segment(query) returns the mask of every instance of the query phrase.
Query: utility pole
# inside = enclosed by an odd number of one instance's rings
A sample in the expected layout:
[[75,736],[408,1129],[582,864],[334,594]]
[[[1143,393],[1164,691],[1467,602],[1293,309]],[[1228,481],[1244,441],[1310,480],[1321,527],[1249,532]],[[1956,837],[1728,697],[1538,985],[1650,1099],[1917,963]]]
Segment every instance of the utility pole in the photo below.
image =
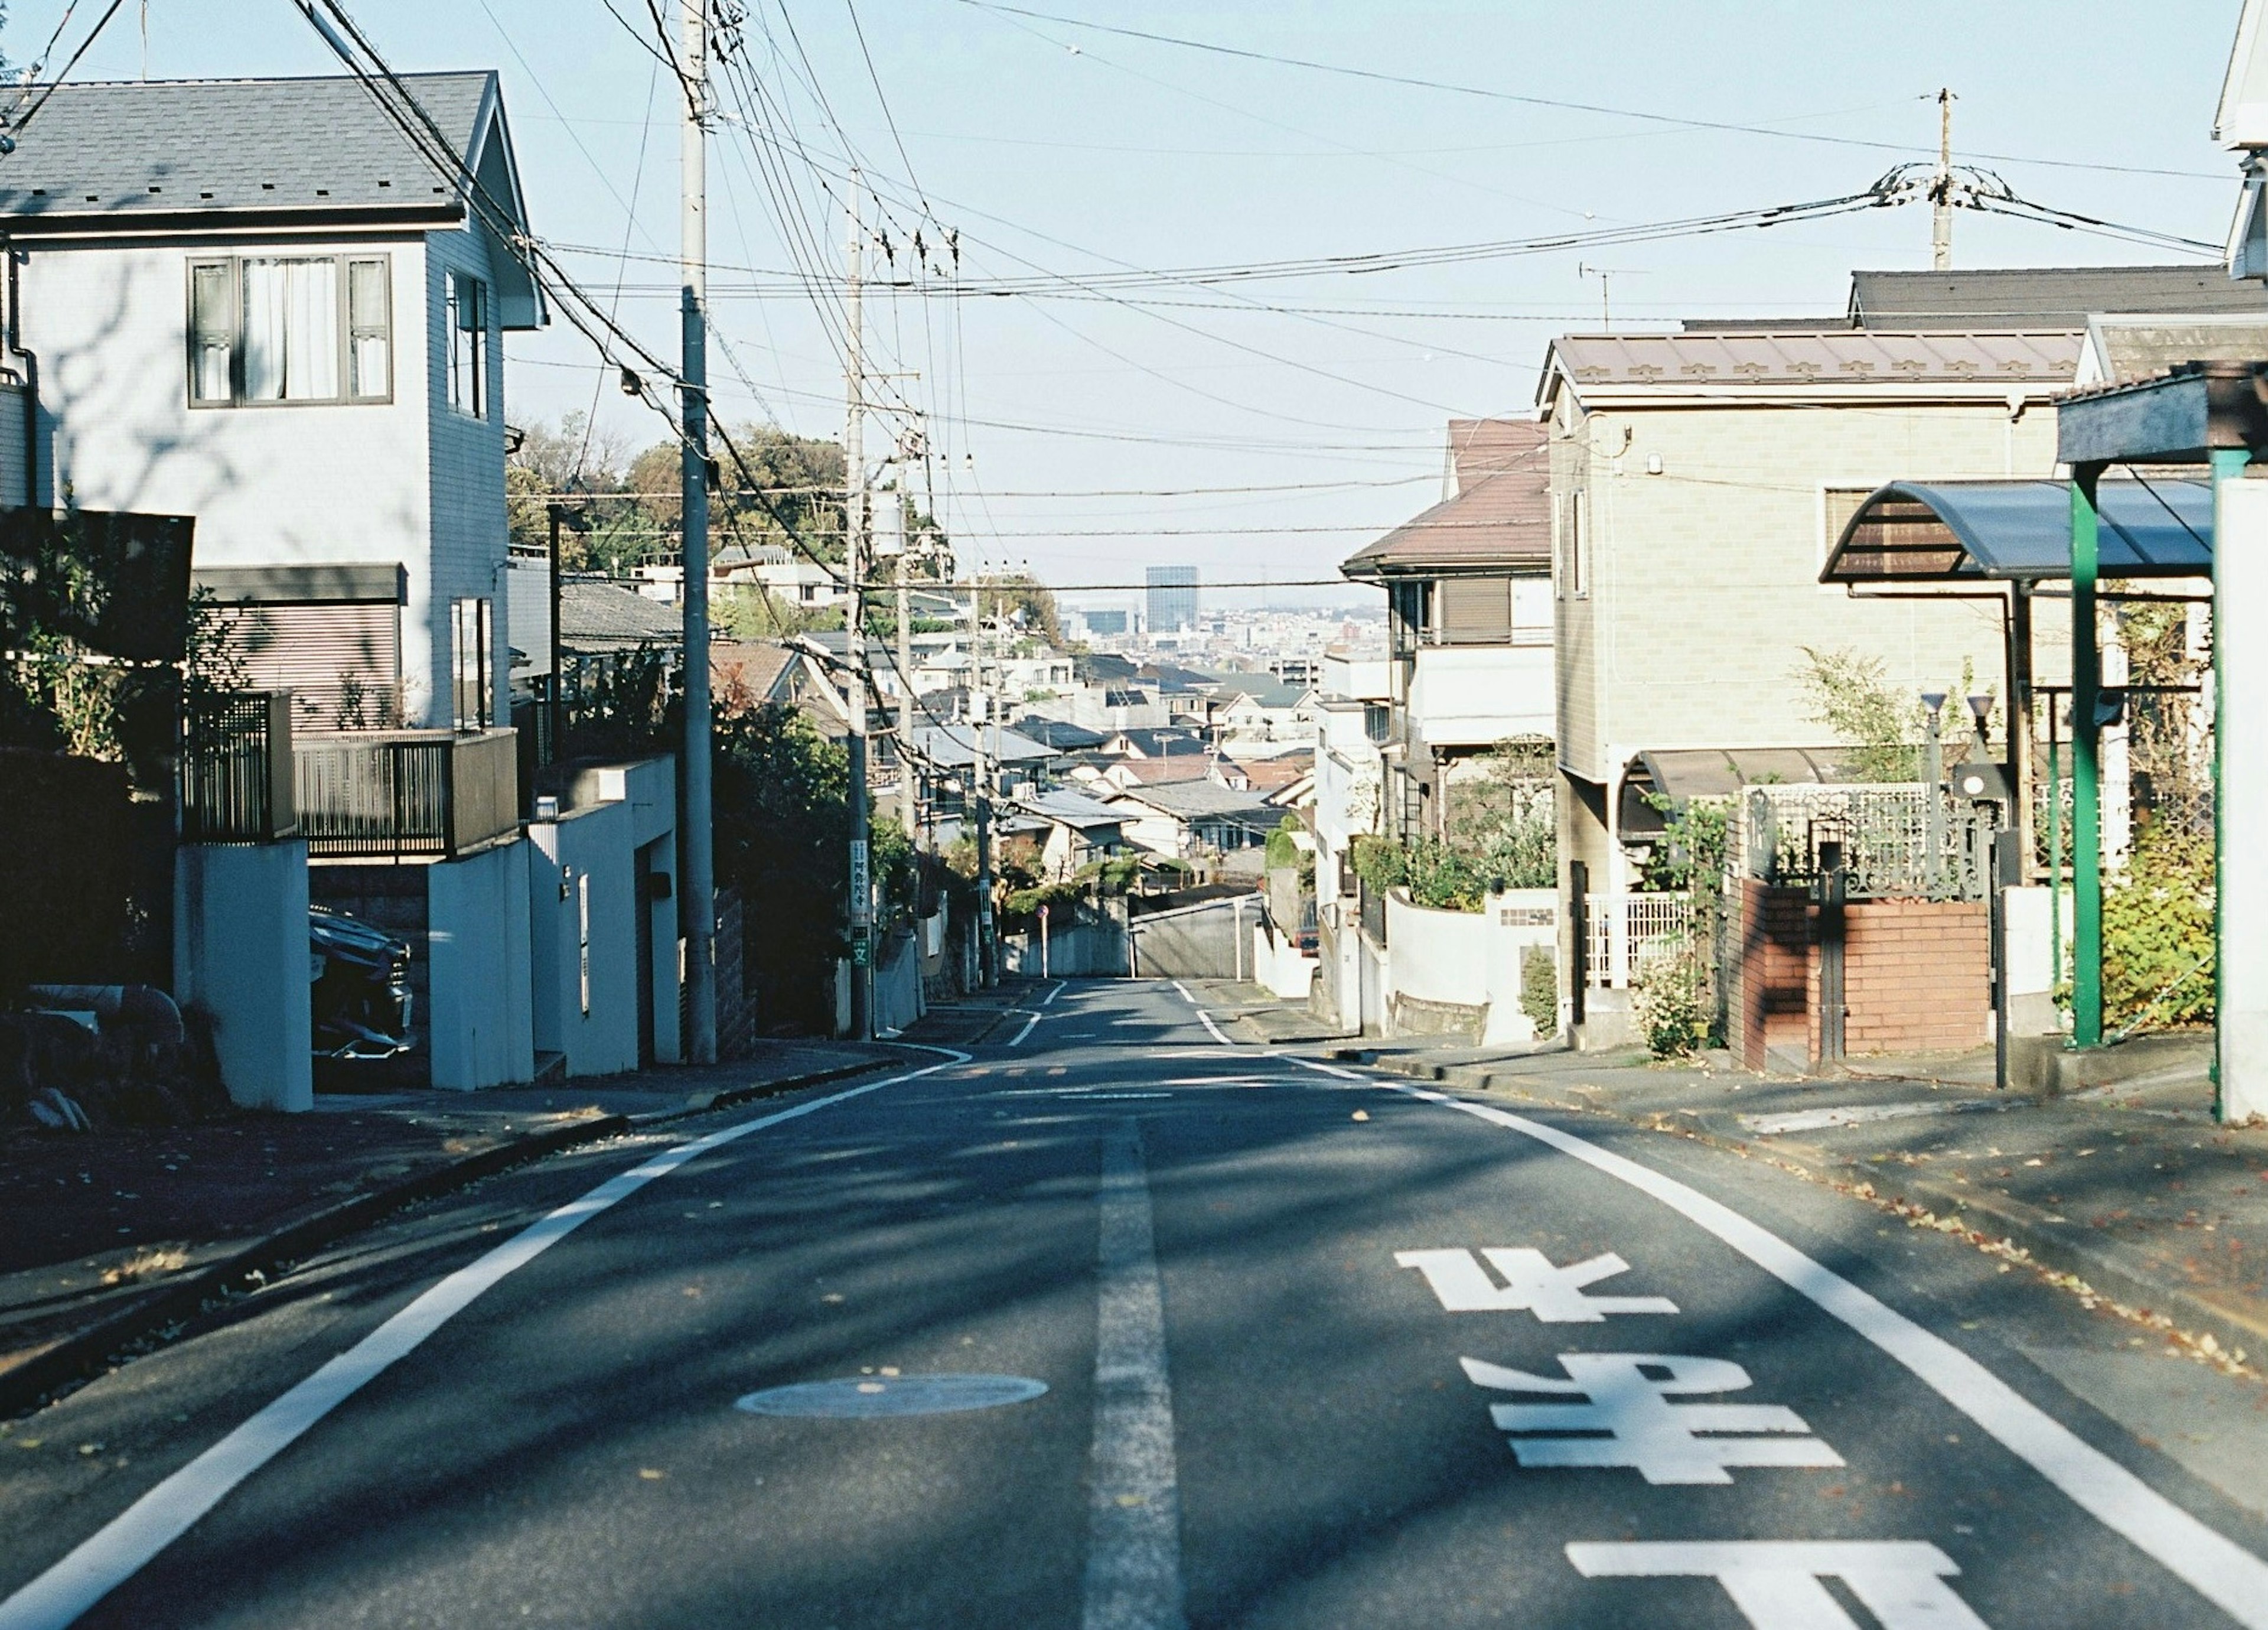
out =
[[1940,151],[1931,189],[1933,203],[1933,269],[1945,272],[1952,269],[1953,187],[1951,136],[1952,103],[1956,100],[1948,88],[1941,88],[1937,98],[1940,114]]
[[909,576],[915,551],[903,523],[906,500],[902,476],[900,489],[890,493],[891,523],[888,531],[899,544],[895,563],[896,661],[899,690],[897,707],[900,821],[910,844],[918,844],[918,799],[911,750],[914,703],[909,625],[910,611]]
[[714,1064],[718,1052],[711,763],[712,736],[709,631],[708,397],[705,381],[706,238],[705,226],[705,121],[707,114],[707,0],[681,0],[681,57],[686,82],[681,141],[681,484],[684,679],[683,803],[680,828],[680,923],[685,940],[688,1027],[682,1055],[696,1065]]
[[978,900],[978,955],[980,985],[988,988],[997,982],[994,940],[993,871],[990,838],[992,775],[984,736],[993,712],[992,691],[985,675],[985,641],[982,578],[972,590],[972,631],[975,637],[976,678],[983,700],[981,715],[976,722],[972,775],[976,809],[976,883]]
[[865,575],[864,541],[867,518],[867,475],[864,454],[863,236],[860,173],[855,167],[850,175],[846,290],[845,565],[850,583],[846,620],[849,687],[847,748],[850,801],[850,921],[851,945],[851,1035],[868,1041],[874,1034],[873,1007],[873,892],[871,881],[866,694],[868,680],[863,586]]

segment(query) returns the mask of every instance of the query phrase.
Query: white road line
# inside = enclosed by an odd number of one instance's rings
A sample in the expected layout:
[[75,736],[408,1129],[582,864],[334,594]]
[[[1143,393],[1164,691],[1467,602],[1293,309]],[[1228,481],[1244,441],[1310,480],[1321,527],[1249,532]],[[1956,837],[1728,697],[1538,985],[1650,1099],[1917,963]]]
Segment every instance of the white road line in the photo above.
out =
[[[496,1284],[584,1224],[648,1184],[707,1153],[755,1132],[950,1066],[941,1063],[830,1094],[681,1144],[601,1184],[432,1286],[347,1351],[332,1359],[156,1486],[40,1575],[0,1603],[0,1630],[62,1630],[146,1565],[241,1483]],[[951,1062],[968,1063],[969,1055],[954,1052]]]
[[[1884,1351],[2085,1510],[2143,1551],[2249,1630],[2268,1630],[2268,1564],[2191,1516],[2036,1406],[1980,1363],[1731,1208],[1668,1176],[1558,1129],[1501,1110],[1402,1083],[1373,1081],[1375,1085],[1464,1112],[1550,1147],[1646,1193],[1706,1230]],[[1371,1079],[1300,1059],[1307,1068],[1351,1080]]]
[[1010,1012],[1028,1014],[1026,1023],[1005,1045],[1010,1048],[1014,1048],[1021,1044],[1040,1021],[1042,1015],[1036,1011],[1009,1008]]
[[1152,1215],[1138,1122],[1122,1121],[1103,1141],[1099,1198],[1099,1287],[1089,1548],[1085,1579],[1083,1630],[1181,1630],[1184,1620],[1173,1416],[1167,1365],[1161,1292],[1155,1257]]
[[1170,981],[1173,987],[1193,1008],[1200,1006],[1197,999],[1179,979]]
[[1043,1008],[1052,1006],[1056,999],[1063,994],[1067,986],[1067,981],[1059,981],[1055,987],[1039,1005]]
[[1226,1046],[1234,1046],[1233,1040],[1222,1031],[1209,1013],[1199,1008],[1197,1016],[1214,1040]]

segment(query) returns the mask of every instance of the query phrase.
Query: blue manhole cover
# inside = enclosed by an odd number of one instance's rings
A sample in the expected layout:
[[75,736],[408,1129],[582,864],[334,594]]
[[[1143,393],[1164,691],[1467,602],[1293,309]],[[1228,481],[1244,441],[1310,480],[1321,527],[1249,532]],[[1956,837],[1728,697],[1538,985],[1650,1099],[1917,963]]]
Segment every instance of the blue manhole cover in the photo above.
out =
[[1046,1393],[1048,1387],[1038,1380],[1008,1376],[945,1374],[896,1376],[860,1376],[788,1385],[746,1394],[735,1401],[736,1409],[760,1415],[820,1419],[862,1419],[972,1411],[1024,1402]]

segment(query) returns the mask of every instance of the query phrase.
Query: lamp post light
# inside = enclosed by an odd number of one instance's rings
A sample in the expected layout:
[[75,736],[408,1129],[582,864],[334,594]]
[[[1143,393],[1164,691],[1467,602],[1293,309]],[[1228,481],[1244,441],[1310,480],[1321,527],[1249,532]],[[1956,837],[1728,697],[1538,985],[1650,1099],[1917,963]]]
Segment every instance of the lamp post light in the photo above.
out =
[[1942,798],[1943,769],[1940,717],[1948,695],[1944,692],[1925,691],[1919,696],[1924,710],[1925,739],[1922,766],[1925,800],[1925,887],[1929,897],[1936,897],[1939,890],[1944,835]]
[[1965,698],[1975,724],[1976,741],[1980,756],[1989,756],[1988,722],[1994,698],[1989,694],[1971,694]]

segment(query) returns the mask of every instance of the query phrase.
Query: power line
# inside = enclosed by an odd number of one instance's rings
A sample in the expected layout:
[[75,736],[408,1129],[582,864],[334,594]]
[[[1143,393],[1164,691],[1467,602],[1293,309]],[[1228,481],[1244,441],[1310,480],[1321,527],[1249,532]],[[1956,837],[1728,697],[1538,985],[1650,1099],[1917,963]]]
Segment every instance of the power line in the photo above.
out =
[[[1910,144],[1799,131],[1508,92],[1258,51],[1050,13],[990,0],[958,0],[972,8],[1219,55],[1403,86],[1528,106],[1624,118],[1679,129],[1712,130],[1912,155],[1924,150]],[[2228,177],[2188,171],[1980,152],[1973,156],[1991,161],[2079,170],[2225,181]]]

